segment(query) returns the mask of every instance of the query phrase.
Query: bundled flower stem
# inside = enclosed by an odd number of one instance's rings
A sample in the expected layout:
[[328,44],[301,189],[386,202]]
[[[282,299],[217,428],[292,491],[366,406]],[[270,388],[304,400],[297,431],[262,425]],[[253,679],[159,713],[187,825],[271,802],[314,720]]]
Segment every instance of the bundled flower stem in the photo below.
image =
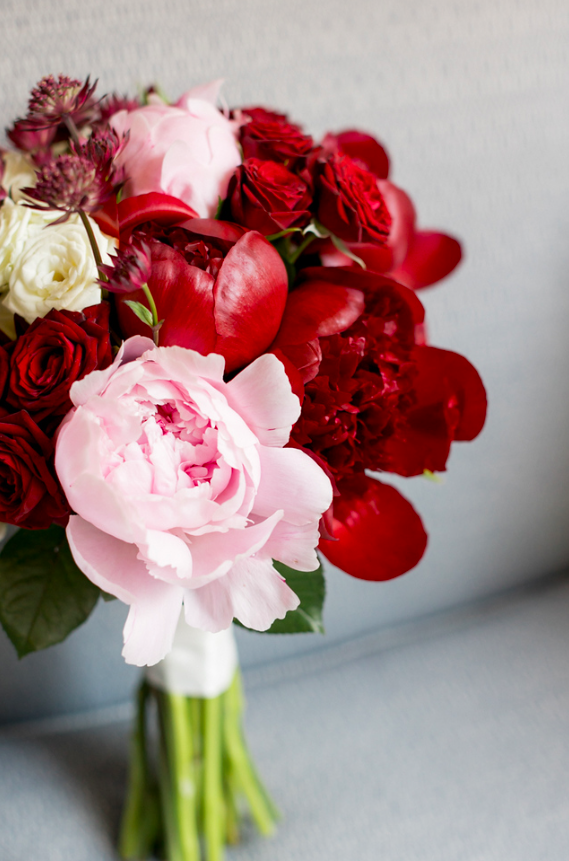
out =
[[[258,776],[244,739],[242,727],[243,698],[240,674],[238,669],[228,690],[214,698],[200,698],[162,691],[144,681],[139,689],[136,720],[132,738],[128,795],[123,816],[119,848],[123,859],[144,859],[154,852],[170,861],[221,861],[225,845],[238,843],[240,834],[240,801],[245,800],[258,831],[267,837],[273,833],[279,814]],[[154,749],[149,723],[153,703],[156,708],[158,723],[158,751]]]

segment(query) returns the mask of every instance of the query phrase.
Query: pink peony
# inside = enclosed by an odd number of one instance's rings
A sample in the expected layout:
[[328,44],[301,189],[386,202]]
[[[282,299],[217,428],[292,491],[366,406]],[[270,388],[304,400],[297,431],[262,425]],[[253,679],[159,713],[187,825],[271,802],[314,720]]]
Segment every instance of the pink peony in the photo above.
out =
[[149,339],[136,336],[126,341],[110,368],[93,372],[70,388],[75,408],[61,426],[56,447],[56,470],[73,512],[66,534],[77,565],[98,586],[131,606],[124,632],[126,662],[142,665],[157,663],[169,651],[183,603],[187,624],[213,633],[228,627],[235,617],[247,626],[263,631],[300,602],[271,564],[273,558],[301,571],[316,569],[319,518],[333,500],[330,480],[308,455],[294,448],[283,448],[301,409],[280,361],[271,354],[262,355],[227,384],[223,379],[224,359],[175,346],[155,348]]
[[227,119],[215,106],[219,84],[193,89],[180,98],[176,105],[168,105],[157,99],[150,104],[131,111],[121,110],[112,117],[111,124],[120,135],[129,132],[128,141],[117,159],[117,165],[125,167],[127,178],[124,193],[126,197],[153,192],[163,192],[182,200],[194,209],[200,217],[210,217],[215,215],[220,197],[225,199],[230,178],[242,161],[237,140],[238,122]]

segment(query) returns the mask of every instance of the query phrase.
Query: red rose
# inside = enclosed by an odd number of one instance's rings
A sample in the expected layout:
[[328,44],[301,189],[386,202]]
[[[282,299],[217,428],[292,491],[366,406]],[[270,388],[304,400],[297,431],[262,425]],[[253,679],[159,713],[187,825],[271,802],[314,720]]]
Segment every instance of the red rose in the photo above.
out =
[[[159,332],[160,345],[176,345],[197,350],[204,355],[214,351],[225,356],[227,372],[244,366],[263,353],[272,342],[278,330],[288,294],[288,280],[284,265],[277,251],[258,232],[248,231],[236,225],[210,219],[195,219],[184,222],[184,227],[146,229],[142,235],[151,252],[152,270],[148,284],[157,307],[158,318],[165,320]],[[142,290],[117,296],[117,307],[122,334],[126,337],[136,334],[148,335],[149,331],[123,302],[128,299],[147,303]]]
[[322,147],[326,153],[343,153],[350,156],[361,167],[372,172],[377,178],[387,178],[389,171],[389,158],[383,146],[372,136],[357,130],[350,129],[337,134],[327,133],[322,142]]
[[303,160],[309,155],[313,148],[313,141],[311,137],[303,133],[300,126],[290,123],[286,115],[275,113],[259,107],[243,108],[242,112],[248,120],[240,129],[240,138],[244,159],[254,158],[279,162],[284,164],[292,169],[298,164],[299,159]]
[[31,529],[46,529],[54,522],[60,525],[66,525],[70,510],[53,468],[53,444],[26,411],[23,411],[0,418],[0,521]]
[[264,235],[270,235],[293,226],[304,227],[310,219],[311,215],[308,209],[312,201],[312,196],[305,182],[282,165],[272,161],[263,161],[256,158],[250,158],[239,167],[231,180],[228,192],[232,217],[234,221]]
[[7,403],[14,407],[27,410],[38,423],[47,418],[62,417],[72,407],[68,392],[72,384],[94,370],[106,367],[113,361],[109,333],[109,303],[102,303],[79,312],[51,310],[45,317],[36,319],[16,341],[10,356],[10,372],[6,398]]
[[347,242],[372,242],[380,245],[385,243],[389,234],[391,218],[382,195],[379,189],[376,177],[370,172],[361,167],[347,155],[334,154],[325,162],[319,162],[316,166],[316,187],[318,191],[317,219],[336,236]]

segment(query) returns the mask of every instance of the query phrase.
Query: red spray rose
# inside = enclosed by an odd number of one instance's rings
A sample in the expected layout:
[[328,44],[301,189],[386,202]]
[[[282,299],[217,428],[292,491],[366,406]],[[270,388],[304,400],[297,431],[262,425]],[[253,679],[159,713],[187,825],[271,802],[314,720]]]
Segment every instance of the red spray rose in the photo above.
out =
[[26,409],[38,423],[45,419],[60,418],[72,407],[68,392],[72,384],[94,370],[107,367],[112,360],[109,332],[109,303],[88,307],[82,312],[60,311],[53,309],[43,318],[37,318],[16,341],[10,356],[10,374],[6,399],[8,404],[18,409]]
[[310,219],[311,215],[308,209],[312,201],[312,195],[304,181],[279,163],[252,158],[247,160],[238,168],[231,181],[228,191],[232,219],[238,223],[266,235],[273,234],[293,226],[304,227]]
[[289,122],[287,116],[258,107],[242,108],[241,112],[247,121],[240,127],[240,141],[243,151],[244,159],[254,158],[273,161],[282,163],[292,169],[303,162],[313,149],[313,141],[311,137],[303,133],[301,127]]
[[336,236],[347,242],[371,242],[382,244],[387,240],[391,223],[391,217],[373,174],[361,167],[347,155],[334,154],[325,162],[318,162],[316,166],[316,188],[318,192],[317,219]]
[[26,411],[23,411],[0,418],[0,521],[29,529],[46,529],[53,523],[66,526],[70,512],[67,502],[54,472],[53,463],[54,448],[52,443]]

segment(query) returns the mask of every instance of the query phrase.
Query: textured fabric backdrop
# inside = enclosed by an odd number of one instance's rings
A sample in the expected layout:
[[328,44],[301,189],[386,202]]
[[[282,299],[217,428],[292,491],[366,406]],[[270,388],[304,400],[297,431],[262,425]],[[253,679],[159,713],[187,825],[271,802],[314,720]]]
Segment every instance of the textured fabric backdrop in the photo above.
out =
[[[427,306],[433,343],[465,353],[480,370],[489,388],[490,410],[486,431],[473,445],[455,447],[443,487],[417,480],[396,482],[421,511],[431,539],[423,564],[400,580],[380,585],[358,582],[332,571],[326,617],[329,642],[473,599],[565,567],[569,561],[569,392],[567,320],[569,311],[569,161],[568,157],[569,7],[564,0],[476,0],[353,0],[169,0],[165,2],[105,0],[90,4],[68,0],[3,0],[0,113],[3,123],[24,110],[29,87],[47,71],[99,76],[102,91],[116,88],[125,92],[154,79],[174,98],[192,84],[225,75],[225,96],[231,104],[264,102],[288,111],[314,134],[356,125],[379,135],[393,156],[394,180],[412,193],[422,225],[448,229],[464,238],[467,258],[455,276],[422,297]],[[63,646],[18,665],[7,642],[0,638],[0,720],[118,701],[128,695],[136,674],[122,665],[119,655],[123,607],[102,606],[91,621]],[[270,639],[247,634],[240,638],[244,663],[252,664],[323,646],[326,640],[310,636]]]

